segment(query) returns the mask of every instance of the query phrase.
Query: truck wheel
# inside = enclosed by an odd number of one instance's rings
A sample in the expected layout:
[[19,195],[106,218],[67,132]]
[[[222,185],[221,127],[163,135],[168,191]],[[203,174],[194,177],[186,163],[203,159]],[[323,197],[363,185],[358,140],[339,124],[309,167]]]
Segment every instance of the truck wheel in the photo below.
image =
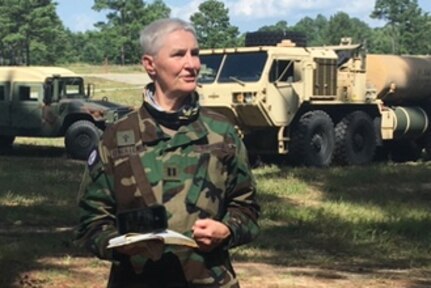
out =
[[10,148],[10,147],[13,143],[15,139],[15,136],[1,135],[0,136],[0,148]]
[[301,116],[298,122],[293,127],[291,138],[291,150],[290,148],[291,157],[295,163],[300,165],[322,167],[329,166],[331,163],[335,144],[334,127],[332,120],[328,114],[320,110],[308,112]]
[[343,165],[361,165],[370,163],[373,159],[376,148],[376,135],[373,121],[369,115],[361,111],[355,111],[344,117],[335,127],[335,141],[334,162]]
[[92,122],[85,120],[81,120],[72,124],[67,130],[65,136],[65,142],[66,150],[72,159],[87,160],[88,156],[92,149],[97,146],[100,137],[103,132],[95,126]]

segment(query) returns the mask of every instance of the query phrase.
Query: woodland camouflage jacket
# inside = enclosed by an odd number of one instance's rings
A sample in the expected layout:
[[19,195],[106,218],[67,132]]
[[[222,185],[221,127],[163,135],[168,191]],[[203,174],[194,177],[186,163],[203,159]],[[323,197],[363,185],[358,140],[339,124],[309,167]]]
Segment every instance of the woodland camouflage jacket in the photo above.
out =
[[[129,279],[145,271],[145,266],[149,260],[142,256],[125,257],[105,248],[110,238],[117,236],[116,219],[117,213],[127,210],[144,206],[154,201],[165,206],[168,214],[168,228],[190,236],[192,226],[197,219],[210,217],[226,224],[232,232],[228,242],[210,252],[205,253],[198,250],[179,246],[165,246],[164,254],[174,255],[181,265],[188,287],[239,287],[229,259],[228,249],[251,241],[257,236],[259,229],[257,222],[259,208],[255,196],[256,192],[254,179],[248,163],[246,150],[235,129],[223,116],[205,109],[199,108],[194,119],[180,126],[178,130],[172,137],[165,133],[155,121],[150,110],[144,104],[139,110],[131,113],[105,130],[97,150],[90,155],[84,179],[81,185],[79,201],[80,213],[80,223],[77,230],[77,241],[100,258],[113,261],[110,279],[110,287],[143,287]],[[153,190],[152,195],[141,190]],[[162,273],[162,277],[170,277]]]

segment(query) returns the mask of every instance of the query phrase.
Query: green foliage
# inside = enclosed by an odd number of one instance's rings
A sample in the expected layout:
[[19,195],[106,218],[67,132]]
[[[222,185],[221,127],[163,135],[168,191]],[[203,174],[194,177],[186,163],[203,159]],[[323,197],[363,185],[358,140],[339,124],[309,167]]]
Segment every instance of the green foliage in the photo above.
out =
[[330,17],[328,24],[327,31],[327,37],[328,43],[326,44],[331,44],[335,45],[340,43],[340,39],[344,37],[351,37],[354,43],[361,43],[369,39],[371,32],[370,27],[364,22],[356,18],[350,18],[349,15],[343,12],[337,12],[334,16]]
[[327,43],[327,39],[326,38],[328,26],[328,22],[327,18],[320,14],[314,19],[309,17],[305,17],[300,20],[291,30],[303,33],[307,36],[307,42],[309,46],[316,46],[323,45]]
[[[156,19],[169,17],[170,10],[163,0],[146,1],[140,0],[95,0],[93,9],[97,11],[107,11],[106,21],[97,23],[92,31],[72,32],[64,27],[56,12],[56,2],[51,0],[0,0],[0,65],[55,65],[63,63],[83,62],[94,64],[135,64],[140,62],[141,53],[138,39],[140,30]],[[372,53],[397,54],[431,54],[431,16],[419,7],[417,0],[376,0],[371,18],[386,21],[384,27],[371,29],[366,23],[343,12],[339,12],[327,18],[319,14],[315,18],[305,17],[290,27],[287,21],[281,20],[274,24],[261,27],[259,31],[303,32],[307,37],[307,44],[311,46],[338,44],[341,37],[352,37],[354,42],[361,43],[366,41],[368,50]],[[196,28],[201,48],[213,48],[243,46],[245,35],[240,35],[238,28],[230,24],[229,11],[222,1],[207,0],[200,3],[199,10],[189,18]]]
[[190,19],[194,25],[197,32],[199,44],[201,48],[210,48],[233,47],[237,45],[237,38],[239,34],[239,31],[237,27],[230,24],[227,7],[225,9],[224,3],[216,0],[207,0],[199,5],[199,11],[193,14]]
[[66,51],[65,35],[65,31],[60,19],[56,13],[55,2],[48,0],[39,1],[31,0],[23,0],[19,1],[7,0],[3,0],[0,4],[0,63],[16,65],[23,64],[27,65],[34,64],[52,64],[58,62],[64,55],[63,51]]
[[398,54],[429,54],[431,50],[431,46],[430,42],[431,36],[431,19],[428,13],[423,12],[419,6],[417,0],[376,0],[374,10],[370,16],[373,18],[387,21],[385,28],[388,33],[391,50],[383,52]]
[[[97,11],[108,10],[107,18],[107,22],[100,22],[96,25],[101,31],[96,40],[100,45],[94,46],[101,48],[104,52],[104,58],[111,63],[120,64],[124,65],[138,63],[141,56],[139,42],[139,33],[144,26],[157,19],[169,17],[170,10],[161,0],[157,0],[148,5],[143,0],[132,0],[128,1],[118,0],[96,0],[93,9]],[[93,59],[98,62],[101,59]],[[95,49],[90,46],[89,49]]]
[[278,21],[275,25],[262,26],[264,27],[259,28],[258,31],[265,32],[287,32],[291,30],[292,29],[289,29],[287,21],[281,20],[282,21]]

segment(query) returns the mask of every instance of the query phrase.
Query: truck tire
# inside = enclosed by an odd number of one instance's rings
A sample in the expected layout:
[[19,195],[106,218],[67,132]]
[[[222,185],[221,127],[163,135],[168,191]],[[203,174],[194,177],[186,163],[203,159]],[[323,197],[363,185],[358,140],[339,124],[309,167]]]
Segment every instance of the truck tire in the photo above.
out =
[[344,117],[335,127],[335,141],[334,162],[341,165],[362,165],[370,163],[373,160],[376,149],[376,137],[374,123],[370,116],[364,112],[360,111],[355,111]]
[[291,144],[290,149],[291,157],[295,164],[308,166],[323,167],[329,166],[331,163],[335,144],[334,125],[330,116],[326,112],[319,110],[314,111],[310,111],[302,115],[297,123],[293,127],[291,138]]
[[67,130],[65,136],[65,142],[66,150],[68,154],[71,158],[81,160],[86,160],[89,154],[97,145],[100,137],[103,132],[95,126],[92,122],[85,120],[79,120],[71,125]]
[[0,135],[0,148],[10,148],[12,145],[15,139],[15,136],[4,135]]

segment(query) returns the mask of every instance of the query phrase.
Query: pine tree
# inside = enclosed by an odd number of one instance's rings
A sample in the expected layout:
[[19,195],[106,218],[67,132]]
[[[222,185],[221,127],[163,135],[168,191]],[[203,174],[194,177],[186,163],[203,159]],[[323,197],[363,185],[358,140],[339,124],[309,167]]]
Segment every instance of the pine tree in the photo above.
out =
[[1,40],[0,49],[0,61],[4,64],[13,65],[52,64],[63,58],[64,45],[66,45],[65,29],[56,12],[56,4],[50,0],[22,0],[18,1],[10,0],[2,0],[0,3],[0,36]]
[[193,14],[190,19],[196,29],[199,43],[201,48],[209,48],[232,47],[237,46],[239,31],[237,27],[230,24],[230,20],[228,14],[228,10],[221,1],[213,0],[207,0],[199,5],[199,11]]
[[[110,61],[124,65],[134,63],[138,63],[140,58],[139,37],[140,30],[151,22],[157,19],[169,17],[170,10],[161,0],[157,0],[148,5],[143,0],[96,0],[93,9],[97,11],[108,10],[107,18],[107,22],[99,22],[96,26],[101,29],[102,37],[102,42],[110,44],[104,47],[105,54]],[[106,51],[108,49],[112,51]]]

